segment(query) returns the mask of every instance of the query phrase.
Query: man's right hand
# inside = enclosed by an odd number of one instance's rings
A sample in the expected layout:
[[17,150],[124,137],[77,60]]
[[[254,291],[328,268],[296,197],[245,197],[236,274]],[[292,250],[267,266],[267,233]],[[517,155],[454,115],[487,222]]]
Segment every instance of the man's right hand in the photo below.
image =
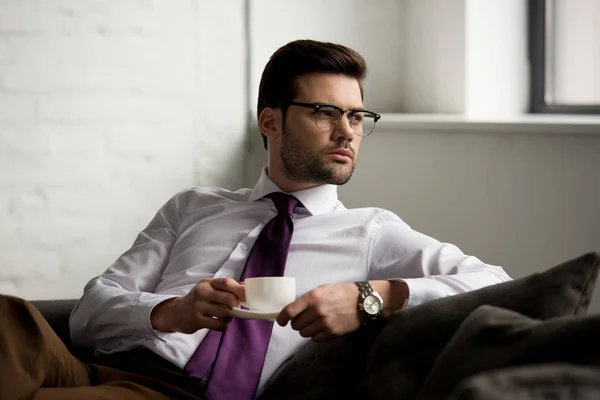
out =
[[245,291],[243,285],[230,278],[208,278],[201,281],[189,293],[184,296],[166,300],[155,306],[151,313],[150,318],[153,329],[163,332],[177,332],[191,334],[202,328],[207,328],[213,330],[224,330],[232,318],[232,308],[239,307],[241,301],[245,301]]

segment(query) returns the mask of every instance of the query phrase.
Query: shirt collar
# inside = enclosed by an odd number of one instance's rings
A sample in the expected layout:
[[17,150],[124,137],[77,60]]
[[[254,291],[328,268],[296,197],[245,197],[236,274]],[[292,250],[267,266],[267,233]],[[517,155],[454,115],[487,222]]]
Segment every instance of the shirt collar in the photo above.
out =
[[[338,200],[337,189],[337,185],[326,184],[315,187],[294,192],[288,194],[292,195],[298,199],[311,215],[316,215],[331,211],[335,208]],[[274,192],[280,192],[287,193],[280,189],[268,176],[267,171],[267,167],[264,167],[260,178],[252,190],[249,201],[255,201],[262,198],[267,195]]]

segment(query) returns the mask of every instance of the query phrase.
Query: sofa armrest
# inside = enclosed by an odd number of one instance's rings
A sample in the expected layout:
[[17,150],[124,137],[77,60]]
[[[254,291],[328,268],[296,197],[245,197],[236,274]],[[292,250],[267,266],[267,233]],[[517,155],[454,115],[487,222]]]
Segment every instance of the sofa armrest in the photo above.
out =
[[70,352],[84,362],[93,359],[93,349],[77,347],[73,344],[70,336],[69,319],[71,313],[78,300],[76,299],[63,299],[61,300],[44,300],[30,301],[30,303],[36,307]]
[[60,339],[64,342],[67,347],[72,346],[72,343],[70,338],[69,319],[71,312],[77,302],[76,298],[67,300],[48,300],[30,301],[41,313]]

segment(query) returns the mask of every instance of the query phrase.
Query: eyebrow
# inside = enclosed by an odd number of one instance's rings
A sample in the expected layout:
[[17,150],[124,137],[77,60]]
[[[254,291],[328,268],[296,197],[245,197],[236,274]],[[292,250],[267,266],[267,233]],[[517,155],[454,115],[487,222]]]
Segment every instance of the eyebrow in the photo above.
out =
[[[343,107],[341,107],[338,105],[332,103],[324,102],[310,102],[321,106],[335,106],[343,109]],[[347,111],[363,110],[367,111],[366,110],[363,105],[359,107],[352,107],[347,109]]]

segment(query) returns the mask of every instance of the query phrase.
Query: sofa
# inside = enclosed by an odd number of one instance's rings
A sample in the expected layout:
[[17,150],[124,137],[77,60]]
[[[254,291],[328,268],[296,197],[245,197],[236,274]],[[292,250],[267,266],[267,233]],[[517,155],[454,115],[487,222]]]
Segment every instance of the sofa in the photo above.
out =
[[[600,398],[600,348],[596,341],[600,334],[600,315],[586,315],[600,265],[600,254],[588,253],[536,274],[462,294],[432,301],[416,307],[395,312],[387,321],[377,321],[341,338],[324,343],[310,342],[275,373],[258,396],[259,400],[292,399],[411,399],[488,400],[518,398],[523,399],[583,399]],[[85,362],[95,362],[93,350],[73,346],[69,336],[68,317],[77,300],[32,301],[71,352]]]

